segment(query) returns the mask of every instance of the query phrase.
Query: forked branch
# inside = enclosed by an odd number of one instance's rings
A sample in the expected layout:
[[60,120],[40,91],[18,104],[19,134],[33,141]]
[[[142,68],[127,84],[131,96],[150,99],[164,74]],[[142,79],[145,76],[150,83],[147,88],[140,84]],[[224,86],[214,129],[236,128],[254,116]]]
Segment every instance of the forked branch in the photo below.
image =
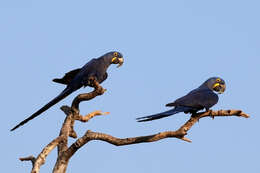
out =
[[154,134],[146,136],[142,136],[127,138],[119,138],[111,136],[112,135],[97,132],[93,132],[89,130],[81,137],[76,140],[71,146],[68,146],[68,140],[69,136],[77,138],[76,132],[73,129],[75,120],[83,122],[88,122],[92,118],[96,116],[109,114],[109,112],[105,112],[97,111],[91,113],[84,116],[80,115],[79,110],[79,105],[81,101],[91,100],[92,99],[99,95],[102,95],[106,90],[99,85],[97,81],[93,80],[93,83],[95,90],[89,93],[83,94],[78,95],[73,101],[71,107],[67,106],[61,107],[62,111],[67,115],[62,126],[59,136],[46,146],[38,156],[37,159],[31,156],[24,158],[20,158],[21,161],[31,161],[33,165],[32,173],[38,173],[42,164],[44,164],[46,158],[51,151],[57,146],[58,150],[58,155],[57,160],[55,166],[53,170],[54,173],[65,173],[70,159],[77,151],[87,143],[92,140],[97,140],[104,141],[116,146],[130,145],[133,144],[153,142],[167,138],[177,138],[191,143],[191,140],[185,137],[187,133],[196,122],[201,118],[208,117],[235,116],[249,118],[249,115],[245,113],[240,110],[225,110],[211,111],[193,114],[189,120],[176,131],[167,131]]

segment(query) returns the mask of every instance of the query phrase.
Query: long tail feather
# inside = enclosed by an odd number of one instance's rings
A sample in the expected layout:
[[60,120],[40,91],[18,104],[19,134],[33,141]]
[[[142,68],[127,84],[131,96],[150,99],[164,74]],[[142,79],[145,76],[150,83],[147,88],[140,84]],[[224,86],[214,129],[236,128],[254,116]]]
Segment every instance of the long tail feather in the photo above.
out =
[[147,116],[136,118],[137,121],[140,122],[150,121],[166,117],[173,115],[180,112],[184,112],[190,110],[190,108],[186,107],[174,107],[176,108],[167,111],[156,114],[155,114],[148,116]]
[[13,131],[19,127],[23,125],[29,121],[40,115],[42,113],[47,110],[52,106],[59,102],[59,101],[63,99],[67,96],[73,92],[73,90],[69,88],[65,88],[60,94],[44,106],[29,117],[26,119],[22,121],[17,125],[13,128],[10,130]]
[[68,85],[68,82],[63,79],[56,78],[51,81],[62,84]]

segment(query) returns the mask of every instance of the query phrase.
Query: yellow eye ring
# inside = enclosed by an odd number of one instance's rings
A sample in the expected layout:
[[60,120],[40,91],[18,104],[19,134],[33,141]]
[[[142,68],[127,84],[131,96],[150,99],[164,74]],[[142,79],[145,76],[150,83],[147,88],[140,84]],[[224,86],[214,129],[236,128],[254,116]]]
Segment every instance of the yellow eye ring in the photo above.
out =
[[113,54],[116,58],[118,56],[118,52],[114,52]]
[[221,80],[222,79],[218,78],[217,77],[216,82],[220,82]]

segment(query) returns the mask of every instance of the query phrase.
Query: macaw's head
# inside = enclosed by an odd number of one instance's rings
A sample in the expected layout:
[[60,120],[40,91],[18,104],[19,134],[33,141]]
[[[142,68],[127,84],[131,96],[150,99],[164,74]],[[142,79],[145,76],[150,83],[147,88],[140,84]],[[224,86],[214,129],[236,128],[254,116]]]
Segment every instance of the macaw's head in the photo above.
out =
[[120,52],[114,51],[110,52],[109,52],[104,55],[104,56],[109,62],[107,63],[114,64],[118,64],[117,68],[118,67],[119,67],[123,65],[124,61],[123,56]]
[[210,78],[202,84],[202,86],[206,86],[205,85],[210,89],[221,94],[225,91],[226,87],[225,81],[222,78],[218,77],[212,77]]

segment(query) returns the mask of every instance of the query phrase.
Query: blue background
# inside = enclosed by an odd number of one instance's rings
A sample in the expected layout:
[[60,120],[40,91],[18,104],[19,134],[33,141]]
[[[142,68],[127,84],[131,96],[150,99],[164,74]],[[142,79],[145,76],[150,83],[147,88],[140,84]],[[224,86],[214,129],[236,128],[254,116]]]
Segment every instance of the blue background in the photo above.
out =
[[[64,73],[82,66],[92,58],[98,57],[111,50],[117,50],[123,53],[125,60],[124,66],[118,69],[113,66],[109,67],[109,78],[102,84],[108,91],[102,96],[81,104],[81,113],[85,114],[96,110],[109,111],[110,115],[94,118],[87,124],[76,122],[76,130],[80,137],[87,130],[102,132],[118,137],[129,137],[157,133],[161,131],[178,129],[190,116],[181,113],[171,117],[147,123],[135,123],[136,117],[167,110],[164,105],[187,93],[198,86],[208,78],[214,76],[219,76],[226,80],[227,88],[225,93],[220,96],[220,102],[212,109],[241,109],[252,116],[248,119],[233,117],[209,118],[203,119],[192,128],[187,136],[194,142],[189,143],[176,139],[166,139],[158,142],[118,147],[99,141],[92,141],[78,151],[69,162],[68,172],[123,172],[128,173],[137,172],[141,173],[176,172],[206,172],[217,173],[221,172],[256,173],[260,171],[259,158],[259,129],[259,96],[260,35],[259,10],[260,2],[251,0],[243,1],[236,0],[202,1],[118,1],[114,0],[108,1],[19,1],[12,0],[8,1],[0,1],[0,6],[1,108],[1,170],[11,172],[29,172],[32,165],[28,162],[20,162],[17,158],[31,155],[35,156],[53,139],[58,135],[65,115],[58,108],[65,104],[70,104],[73,98],[79,93],[91,91],[90,88],[81,89],[65,99],[23,127],[11,133],[9,129],[28,116],[61,92],[64,86],[50,82],[53,78],[62,77]],[[41,167],[41,172],[51,172],[57,154],[56,148],[47,158],[46,163]]]

